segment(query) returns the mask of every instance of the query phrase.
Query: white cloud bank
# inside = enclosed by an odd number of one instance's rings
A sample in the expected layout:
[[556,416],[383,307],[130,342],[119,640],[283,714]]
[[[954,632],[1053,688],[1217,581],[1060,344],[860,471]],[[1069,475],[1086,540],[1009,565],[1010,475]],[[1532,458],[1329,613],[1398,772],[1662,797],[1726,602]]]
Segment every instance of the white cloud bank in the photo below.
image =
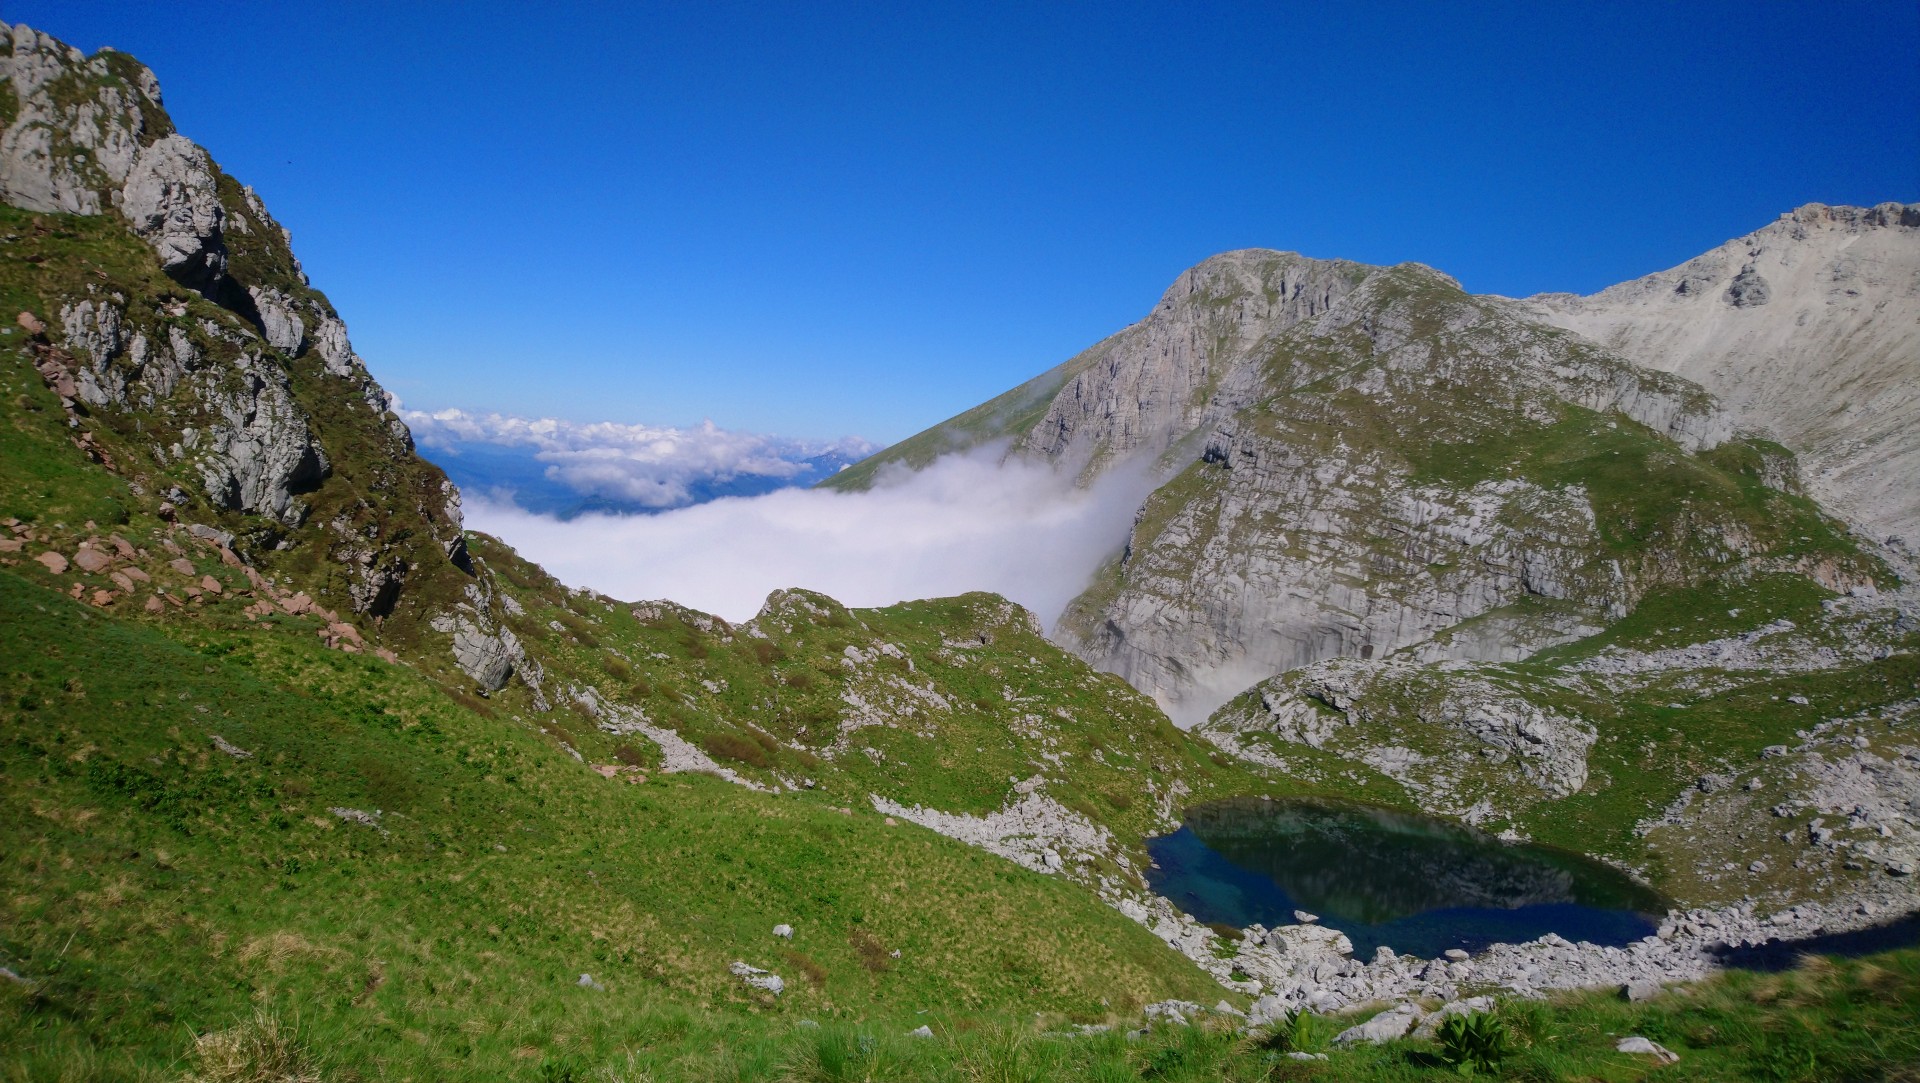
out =
[[819,591],[853,606],[874,606],[981,590],[994,591],[1023,604],[1051,623],[1099,564],[1123,544],[1135,510],[1150,488],[1145,469],[1111,469],[1091,488],[1076,487],[1071,476],[1039,464],[999,461],[999,449],[945,457],[920,472],[889,471],[864,494],[790,488],[755,497],[727,498],[647,516],[583,515],[564,522],[477,494],[467,497],[467,522],[501,538],[565,582],[626,600],[665,598],[736,621],[749,619],[774,589],[799,587]]
[[432,412],[406,410],[401,413],[422,449],[476,494],[506,489],[515,493],[517,503],[541,512],[558,510],[593,497],[620,510],[649,511],[683,506],[730,493],[808,484],[879,449],[857,436],[830,441],[805,440],[718,428],[710,421],[689,429],[613,422],[584,423],[450,409]]

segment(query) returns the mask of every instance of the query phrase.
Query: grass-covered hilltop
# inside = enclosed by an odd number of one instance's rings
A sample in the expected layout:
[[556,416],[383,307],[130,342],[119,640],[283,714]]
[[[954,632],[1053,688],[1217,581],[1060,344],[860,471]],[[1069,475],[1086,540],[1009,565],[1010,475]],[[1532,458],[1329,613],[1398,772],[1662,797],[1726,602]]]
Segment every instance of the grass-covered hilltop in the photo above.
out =
[[[1186,273],[1149,317],[1040,378],[837,477],[843,489],[994,441],[1093,478],[1122,462],[1154,461],[1157,487],[1050,640],[1038,615],[985,592],[860,610],[799,588],[774,593],[750,622],[566,587],[495,539],[463,529],[458,491],[424,459],[261,199],[171,126],[154,75],[124,53],[85,55],[22,25],[0,33],[0,881],[0,1080],[977,1080],[1564,1079],[1920,1080],[1920,951],[1844,954],[1851,933],[1908,916],[1920,901],[1920,624],[1906,548],[1849,524],[1902,521],[1912,503],[1824,429],[1816,477],[1764,432],[1769,393],[1735,394],[1652,368],[1636,351],[1682,348],[1630,319],[1645,292],[1516,302],[1470,295],[1437,271],[1230,252]],[[1355,957],[1326,926],[1210,927],[1152,892],[1148,846],[1202,802],[1315,797],[1427,814],[1601,858],[1675,904],[1653,937],[1619,948],[1544,938],[1463,958]],[[1911,253],[1920,213],[1897,208],[1808,216],[1778,241]],[[1856,273],[1843,317],[1913,320],[1912,282]],[[1866,336],[1895,366],[1911,364],[1905,334]],[[1906,431],[1879,418],[1874,438],[1902,463]],[[1802,304],[1782,281],[1767,304]]]

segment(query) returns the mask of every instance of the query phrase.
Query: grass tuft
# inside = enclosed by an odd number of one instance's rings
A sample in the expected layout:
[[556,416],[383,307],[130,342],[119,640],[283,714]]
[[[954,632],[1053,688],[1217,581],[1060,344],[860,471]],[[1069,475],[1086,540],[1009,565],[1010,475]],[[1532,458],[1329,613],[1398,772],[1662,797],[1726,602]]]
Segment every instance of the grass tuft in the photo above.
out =
[[181,1077],[182,1083],[323,1083],[327,1078],[321,1060],[302,1039],[297,1027],[285,1023],[267,1011],[258,1009],[250,1019],[227,1029],[200,1035],[194,1040],[187,1072]]

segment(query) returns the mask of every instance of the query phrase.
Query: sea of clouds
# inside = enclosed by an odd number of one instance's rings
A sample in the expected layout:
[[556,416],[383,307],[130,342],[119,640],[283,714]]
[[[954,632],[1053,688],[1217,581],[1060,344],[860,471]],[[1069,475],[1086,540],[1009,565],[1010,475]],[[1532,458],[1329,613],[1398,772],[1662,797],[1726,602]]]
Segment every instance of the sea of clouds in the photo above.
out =
[[626,600],[665,598],[736,621],[751,618],[775,588],[814,589],[853,606],[873,606],[987,589],[1028,606],[1049,625],[1100,564],[1123,545],[1136,508],[1151,487],[1145,468],[1108,470],[1093,486],[1077,486],[1073,472],[1004,456],[1004,446],[945,456],[921,471],[887,470],[864,492],[788,488],[750,497],[727,497],[649,515],[581,514],[568,519],[529,510],[503,491],[466,493],[465,506],[470,527],[498,536],[565,582]]
[[755,495],[786,487],[810,485],[878,450],[878,446],[856,437],[817,442],[720,428],[710,422],[684,428],[603,422],[587,423],[448,409],[434,412],[401,411],[423,453],[448,472],[470,500],[482,498],[565,519],[593,511],[623,514],[649,514],[728,496]]

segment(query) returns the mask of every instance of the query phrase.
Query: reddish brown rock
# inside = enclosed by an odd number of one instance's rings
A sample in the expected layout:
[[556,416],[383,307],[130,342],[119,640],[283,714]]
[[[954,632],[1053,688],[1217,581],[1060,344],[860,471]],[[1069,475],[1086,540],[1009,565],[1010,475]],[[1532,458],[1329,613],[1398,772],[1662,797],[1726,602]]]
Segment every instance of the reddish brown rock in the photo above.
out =
[[299,592],[290,597],[279,600],[280,607],[290,615],[299,616],[312,610],[313,606],[312,599],[304,592]]
[[98,607],[103,607],[111,604],[119,596],[114,592],[102,589],[98,589],[92,592],[91,603]]
[[83,547],[76,552],[72,562],[82,570],[90,574],[98,574],[108,569],[112,563],[111,555],[97,549]]
[[137,550],[130,542],[119,535],[115,534],[110,536],[109,540],[119,555],[130,560],[137,558]]
[[20,552],[23,548],[25,543],[21,540],[16,538],[0,538],[0,553],[7,553]]
[[136,581],[144,583],[151,582],[151,577],[147,572],[136,566],[132,566],[122,569],[127,576]]
[[117,586],[123,591],[130,594],[134,591],[134,582],[131,577],[120,571],[110,572],[110,577]]
[[201,588],[208,593],[217,595],[223,593],[224,589],[220,581],[210,575],[203,575],[199,582]]
[[37,335],[45,332],[45,324],[32,313],[27,311],[21,311],[16,318],[16,323],[30,334]]
[[181,575],[192,576],[197,570],[190,560],[180,557],[169,561],[169,567]]
[[156,613],[163,612],[165,608],[164,604],[158,596],[149,596],[143,607],[146,612],[151,613]]
[[39,554],[35,559],[55,575],[64,574],[68,568],[68,560],[58,552],[48,551]]

